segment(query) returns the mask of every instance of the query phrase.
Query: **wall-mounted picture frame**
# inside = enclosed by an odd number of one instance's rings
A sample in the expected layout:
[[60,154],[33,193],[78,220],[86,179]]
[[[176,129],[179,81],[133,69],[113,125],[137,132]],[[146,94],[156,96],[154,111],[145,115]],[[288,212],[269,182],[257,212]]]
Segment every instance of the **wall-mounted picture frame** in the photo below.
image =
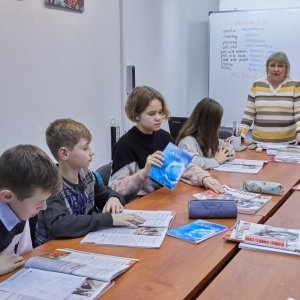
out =
[[52,5],[62,7],[71,10],[79,11],[80,12],[84,12],[84,0],[45,0],[45,4],[50,5]]

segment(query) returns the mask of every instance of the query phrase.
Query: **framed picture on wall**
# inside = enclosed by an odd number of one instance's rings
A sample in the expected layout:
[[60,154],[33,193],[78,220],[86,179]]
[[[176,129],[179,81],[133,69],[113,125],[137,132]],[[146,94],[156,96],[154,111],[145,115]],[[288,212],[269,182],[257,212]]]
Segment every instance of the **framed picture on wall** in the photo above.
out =
[[74,10],[82,12],[84,11],[84,0],[45,0],[45,4],[47,4],[62,7],[67,9]]

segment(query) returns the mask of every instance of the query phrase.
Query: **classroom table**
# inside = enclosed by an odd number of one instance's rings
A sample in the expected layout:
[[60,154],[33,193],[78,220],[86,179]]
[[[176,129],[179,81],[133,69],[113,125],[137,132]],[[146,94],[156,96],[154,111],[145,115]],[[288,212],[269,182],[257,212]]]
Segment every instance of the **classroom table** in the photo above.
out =
[[258,180],[276,182],[281,183],[284,188],[284,195],[280,196],[272,196],[272,199],[263,207],[259,210],[256,214],[264,217],[263,223],[265,223],[279,208],[292,193],[292,187],[296,185],[300,180],[299,165],[288,163],[276,162],[272,160],[272,156],[268,156],[265,151],[258,153],[254,150],[246,150],[237,154],[236,158],[250,159],[265,160],[269,162],[256,174],[228,172],[222,172],[214,170],[209,170],[210,174],[224,184],[236,189],[241,189],[245,180]]
[[[167,235],[159,249],[147,249],[139,248],[85,245],[79,243],[81,238],[65,240],[59,240],[51,241],[25,254],[25,258],[47,253],[55,249],[64,247],[79,250],[126,257],[137,258],[139,261],[134,267],[118,277],[114,286],[103,295],[100,299],[119,299],[124,296],[128,299],[190,299],[232,258],[235,254],[237,250],[237,245],[226,243],[222,238],[222,233],[196,245]],[[187,200],[190,198],[188,194],[185,199],[182,194],[174,203],[173,193],[167,189],[164,188],[142,198],[134,201],[126,205],[126,209],[176,210],[176,216],[171,227],[175,227],[187,224],[193,220],[188,219],[187,208]],[[231,227],[235,224],[236,219],[210,220]],[[262,222],[262,216],[250,215],[246,215],[247,220],[254,222]],[[181,189],[186,190],[187,184],[180,182],[176,189]],[[0,282],[9,276],[8,275],[0,277]]]
[[[58,248],[67,248],[98,253],[135,258],[139,261],[134,267],[118,277],[114,286],[103,295],[100,299],[119,299],[124,296],[128,299],[191,299],[201,292],[238,252],[237,244],[224,241],[221,233],[196,245],[167,235],[160,249],[151,249],[87,245],[83,245],[79,243],[82,238],[51,241],[25,254],[26,259],[33,256],[44,254]],[[255,215],[238,214],[238,217],[251,222],[262,223],[274,213],[284,202],[289,195],[289,190],[298,180],[295,165],[273,162],[268,164],[257,174],[248,174],[225,172],[210,171],[213,176],[219,179],[222,184],[226,184],[240,189],[244,181],[250,179],[279,181],[285,186],[285,194],[281,196],[273,196],[271,201]],[[126,205],[126,209],[165,210],[174,210],[177,214],[170,228],[181,226],[194,220],[188,219],[188,200],[193,199],[193,193],[203,192],[204,188],[192,186],[179,182],[175,189],[171,191],[164,187],[140,199],[134,201]],[[246,159],[265,159],[264,154],[254,152],[249,149],[238,154],[237,158],[243,156],[250,151]],[[215,219],[209,221],[225,225],[229,228],[235,224],[236,219]],[[0,277],[1,282],[13,273]]]
[[[197,300],[211,299],[218,300],[224,299],[237,300],[245,299],[260,300],[288,299],[289,297],[295,299],[300,299],[300,288],[299,281],[300,273],[299,262],[299,256],[271,253],[259,251],[242,249],[206,289],[200,295]],[[300,229],[300,191],[295,191],[280,208],[266,223],[273,226],[294,229]]]

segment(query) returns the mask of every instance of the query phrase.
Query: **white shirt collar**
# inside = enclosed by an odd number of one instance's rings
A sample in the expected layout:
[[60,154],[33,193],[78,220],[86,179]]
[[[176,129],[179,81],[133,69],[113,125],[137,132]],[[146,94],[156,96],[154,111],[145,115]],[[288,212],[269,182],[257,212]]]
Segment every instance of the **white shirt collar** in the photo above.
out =
[[21,221],[19,219],[7,204],[0,199],[0,219],[9,232],[10,231]]

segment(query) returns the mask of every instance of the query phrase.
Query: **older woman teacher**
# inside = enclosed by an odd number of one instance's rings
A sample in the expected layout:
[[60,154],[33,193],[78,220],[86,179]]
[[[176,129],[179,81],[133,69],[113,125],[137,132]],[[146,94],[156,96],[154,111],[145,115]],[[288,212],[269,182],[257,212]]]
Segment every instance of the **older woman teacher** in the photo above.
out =
[[253,122],[252,139],[255,141],[260,142],[283,143],[291,143],[300,144],[300,88],[299,81],[290,76],[290,64],[286,54],[283,52],[275,52],[269,56],[266,62],[266,70],[267,76],[259,79],[255,81],[250,91],[241,124],[238,133],[245,137]]

